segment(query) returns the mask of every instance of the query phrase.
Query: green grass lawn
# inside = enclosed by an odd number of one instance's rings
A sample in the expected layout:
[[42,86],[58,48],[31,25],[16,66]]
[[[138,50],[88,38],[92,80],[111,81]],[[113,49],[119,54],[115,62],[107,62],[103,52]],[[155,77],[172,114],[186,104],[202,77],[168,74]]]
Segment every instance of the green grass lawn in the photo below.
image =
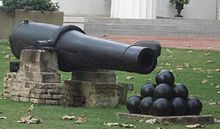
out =
[[[219,84],[220,86],[220,52],[213,51],[173,49],[163,48],[162,53],[158,61],[158,65],[156,69],[150,74],[146,75],[142,75],[133,73],[121,72],[117,72],[118,82],[122,82],[133,83],[135,86],[134,92],[129,92],[129,96],[133,94],[139,94],[140,88],[142,85],[148,81],[154,82],[154,78],[157,72],[162,69],[168,69],[173,71],[176,77],[176,82],[180,82],[186,84],[190,92],[190,96],[195,96],[203,101],[203,109],[202,114],[214,115],[216,119],[220,119],[220,105],[210,105],[211,102],[220,102],[220,93],[216,93],[220,91]],[[35,125],[30,125],[17,123],[18,119],[25,114],[26,110],[32,103],[26,103],[16,102],[6,99],[0,99],[0,110],[3,113],[0,113],[0,117],[3,116],[7,117],[7,119],[0,119],[0,129],[19,129],[23,128],[34,129],[59,129],[63,128],[68,129],[103,129],[110,128],[102,124],[105,122],[112,122],[127,123],[134,124],[139,129],[147,128],[151,129],[155,129],[157,127],[162,127],[166,129],[185,129],[184,125],[158,125],[160,124],[153,125],[145,124],[144,122],[140,122],[130,119],[122,118],[124,119],[119,119],[116,115],[117,112],[127,112],[125,105],[120,105],[114,109],[81,108],[58,106],[38,105],[34,105],[33,113],[35,117],[42,119],[43,123]],[[9,66],[8,64],[10,60],[14,60],[14,58],[10,53],[10,49],[7,43],[0,43],[0,93],[2,93],[3,87],[3,78],[5,73],[9,71]],[[87,117],[87,121],[82,124],[76,124],[73,120],[65,121],[60,118],[65,114],[70,115],[84,115]],[[220,125],[216,124],[214,125],[207,125],[206,128],[211,129],[216,129],[220,128]],[[63,78],[66,79],[70,77],[68,73],[63,73]],[[128,76],[134,77],[134,79],[128,80],[125,78]],[[110,127],[113,128],[120,128],[118,127]]]

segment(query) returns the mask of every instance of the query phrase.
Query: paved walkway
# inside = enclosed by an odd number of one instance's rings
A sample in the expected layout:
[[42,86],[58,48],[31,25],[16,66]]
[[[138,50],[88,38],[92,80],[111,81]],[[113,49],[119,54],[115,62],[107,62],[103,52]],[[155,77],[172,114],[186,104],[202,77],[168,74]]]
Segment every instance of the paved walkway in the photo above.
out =
[[168,47],[179,48],[195,49],[199,49],[212,50],[220,51],[220,36],[219,38],[207,37],[172,37],[154,36],[134,36],[116,35],[103,35],[98,37],[103,38],[105,39],[117,41],[126,43],[131,44],[135,43],[136,41],[143,40],[156,40],[160,42],[162,46]]

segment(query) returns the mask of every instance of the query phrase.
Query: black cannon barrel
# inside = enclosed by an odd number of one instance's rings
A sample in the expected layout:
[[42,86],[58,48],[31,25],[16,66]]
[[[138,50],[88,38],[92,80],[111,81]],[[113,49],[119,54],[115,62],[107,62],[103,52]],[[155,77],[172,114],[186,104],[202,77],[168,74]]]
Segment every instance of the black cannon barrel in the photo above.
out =
[[157,57],[156,53],[161,53],[159,52],[155,52],[152,48],[144,46],[136,45],[129,45],[112,41],[102,39],[86,35],[83,30],[76,26],[59,26],[25,20],[17,26],[9,37],[10,45],[13,54],[19,59],[22,49],[29,48],[34,48],[39,49],[47,47],[52,47],[56,50],[58,58],[58,66],[61,71],[69,72],[80,69],[105,69],[126,71],[139,73],[144,74],[149,73],[155,69],[157,62]]

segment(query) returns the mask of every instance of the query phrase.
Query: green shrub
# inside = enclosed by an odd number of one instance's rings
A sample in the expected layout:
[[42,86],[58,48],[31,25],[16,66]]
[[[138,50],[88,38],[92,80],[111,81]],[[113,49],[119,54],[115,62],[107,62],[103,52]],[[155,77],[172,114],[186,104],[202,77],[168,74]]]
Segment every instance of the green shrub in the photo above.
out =
[[54,3],[50,1],[52,0],[2,0],[2,4],[1,9],[5,12],[12,12],[16,9],[23,9],[27,11],[29,10],[44,11],[57,11],[59,8],[58,3]]
[[175,4],[177,2],[178,2],[182,4],[189,4],[189,1],[191,0],[169,0],[170,3]]

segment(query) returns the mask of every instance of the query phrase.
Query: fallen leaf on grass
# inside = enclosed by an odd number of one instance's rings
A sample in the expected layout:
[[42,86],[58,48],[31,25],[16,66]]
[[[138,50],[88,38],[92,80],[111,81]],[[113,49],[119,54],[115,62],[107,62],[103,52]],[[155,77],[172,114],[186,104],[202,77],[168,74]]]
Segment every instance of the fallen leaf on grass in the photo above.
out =
[[131,128],[135,128],[137,127],[131,124],[121,124],[120,127]]
[[212,54],[208,53],[203,54],[206,56],[210,56]]
[[86,122],[87,118],[85,115],[81,115],[76,117],[77,116],[73,116],[65,115],[61,117],[63,120],[75,120],[76,125],[77,124],[80,124]]
[[27,112],[30,114],[32,114],[33,108],[34,110],[34,105],[32,104],[28,107]]
[[201,82],[204,84],[208,83],[208,80],[205,79]]
[[34,118],[30,115],[22,117],[21,117],[19,121],[16,122],[20,123],[33,124],[38,124],[42,122],[42,120],[35,118]]
[[148,81],[152,81],[152,79],[150,78],[148,79],[146,80]]
[[32,118],[32,115],[27,115],[29,116],[25,116],[21,117],[19,121],[17,122],[21,123],[25,123]]
[[187,51],[188,55],[189,54],[193,53],[193,51]]
[[220,85],[218,85],[215,87],[216,89],[220,88]]
[[219,94],[220,94],[220,91],[216,92]]
[[11,58],[10,57],[10,56],[11,55],[7,54],[2,58],[7,59]]
[[26,122],[28,123],[26,124],[37,124],[42,123],[42,120],[36,118],[32,118]]
[[132,91],[133,96],[135,93],[136,95],[136,91]]
[[220,120],[215,118],[214,119],[214,123],[220,123]]
[[7,119],[7,117],[1,117],[0,115],[0,119]]
[[210,102],[209,105],[215,105],[219,104],[219,102]]
[[156,124],[158,122],[157,119],[149,119],[145,121],[145,123],[150,124]]
[[164,67],[162,66],[159,66],[155,68],[159,69],[164,69]]
[[3,54],[7,54],[7,52],[5,51],[0,52]]
[[119,123],[105,123],[103,124],[109,127],[114,126],[119,126]]
[[207,62],[208,64],[213,63],[214,63],[216,62],[212,60],[208,60]]
[[182,65],[186,68],[188,68],[192,66],[188,63],[185,63]]
[[61,117],[63,120],[72,120],[76,118],[75,116],[71,116],[65,115]]
[[165,66],[171,66],[171,64],[169,63],[165,63]]
[[207,76],[207,78],[213,78],[213,76]]
[[213,71],[217,72],[220,72],[220,69],[216,69]]
[[87,119],[88,118],[84,115],[81,115],[75,118],[75,123],[78,124],[85,123]]
[[202,68],[193,68],[193,71],[202,71]]
[[167,52],[169,53],[173,53],[170,49],[166,49]]
[[123,124],[117,123],[105,123],[103,124],[109,127],[115,126],[127,128],[135,128],[137,127],[131,124],[125,124],[121,123]]
[[15,60],[17,58],[13,56],[9,58],[12,60]]
[[189,129],[198,128],[205,128],[205,126],[199,124],[195,124],[193,125],[186,125],[186,128],[191,128]]
[[208,72],[206,73],[210,73],[209,74],[213,72],[213,70],[209,69],[205,70]]
[[184,69],[182,68],[176,68],[176,70],[181,71]]
[[144,121],[143,119],[142,119],[137,122],[141,122],[140,123]]
[[214,83],[210,83],[211,86],[214,86]]
[[29,115],[26,115],[20,118],[21,119],[17,121],[18,123],[33,124],[38,124],[42,122],[42,120],[35,118],[32,116],[32,112],[34,108],[34,106],[32,103],[27,109],[27,114]]
[[156,127],[156,129],[165,129],[161,127],[160,127]]
[[135,78],[134,77],[128,76],[126,78],[127,80],[131,80]]
[[170,58],[174,58],[174,56],[172,55],[166,57]]

